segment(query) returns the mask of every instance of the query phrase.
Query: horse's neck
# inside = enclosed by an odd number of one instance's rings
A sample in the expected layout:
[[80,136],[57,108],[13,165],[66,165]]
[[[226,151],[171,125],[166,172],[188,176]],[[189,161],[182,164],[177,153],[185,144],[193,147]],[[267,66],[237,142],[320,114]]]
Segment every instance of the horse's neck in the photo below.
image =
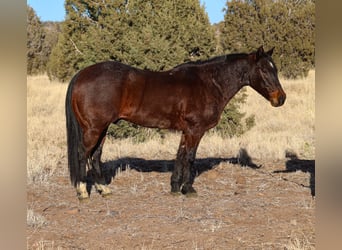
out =
[[226,64],[226,66],[221,64],[222,65],[213,65],[210,71],[211,71],[210,77],[209,79],[212,83],[213,88],[216,88],[221,94],[224,100],[224,102],[228,102],[241,88],[247,85],[248,73],[249,69],[248,62],[241,60],[235,63],[240,64],[234,66]]

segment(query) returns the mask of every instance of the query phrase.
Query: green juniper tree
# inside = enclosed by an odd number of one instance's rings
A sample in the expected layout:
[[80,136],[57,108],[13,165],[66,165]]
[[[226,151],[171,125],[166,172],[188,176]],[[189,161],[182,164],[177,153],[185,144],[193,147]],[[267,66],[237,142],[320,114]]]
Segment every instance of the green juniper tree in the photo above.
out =
[[222,32],[222,46],[224,50],[229,52],[242,51],[248,52],[262,45],[266,47],[276,46],[276,52],[273,57],[281,73],[284,77],[291,78],[306,76],[310,68],[314,67],[315,41],[315,1],[307,0],[298,1],[298,0],[279,1],[271,0],[233,0],[227,1],[227,5]]
[[27,73],[28,75],[45,73],[47,69],[47,66],[52,49],[56,45],[58,37],[59,29],[59,22],[41,22],[34,11],[30,6],[27,6]]
[[[89,65],[106,60],[116,60],[142,69],[157,70],[167,70],[181,63],[193,60],[206,59],[214,55],[216,50],[216,41],[213,28],[210,24],[204,6],[200,5],[199,0],[109,0],[98,1],[80,0],[65,0],[65,8],[67,13],[58,42],[51,54],[48,69],[49,78],[56,78],[62,81],[67,81],[79,70]],[[139,142],[155,132],[121,121],[114,128],[110,127],[108,133],[115,138],[120,138],[132,136]],[[246,99],[243,97],[228,105],[228,112],[223,113],[223,119],[227,119],[227,115],[233,115],[226,124],[232,129],[226,129],[227,134],[231,135],[241,130],[240,126],[244,116],[238,111],[239,105]],[[164,133],[157,130],[158,135]]]
[[44,43],[45,33],[43,29],[42,24],[40,20],[34,11],[30,6],[27,6],[27,74],[31,75],[32,74],[36,74],[45,72],[44,51]]
[[163,1],[151,0],[147,1],[137,0],[124,1],[120,0],[107,0],[99,2],[92,1],[66,0],[65,5],[67,16],[62,28],[62,33],[58,43],[52,54],[49,70],[49,75],[63,81],[68,80],[78,70],[88,65],[105,60],[117,60],[143,69],[160,70],[169,69],[178,64],[191,59],[189,53],[195,48],[200,48],[200,56],[193,59],[207,58],[213,54],[215,50],[214,34],[207,15],[198,0],[173,0]]

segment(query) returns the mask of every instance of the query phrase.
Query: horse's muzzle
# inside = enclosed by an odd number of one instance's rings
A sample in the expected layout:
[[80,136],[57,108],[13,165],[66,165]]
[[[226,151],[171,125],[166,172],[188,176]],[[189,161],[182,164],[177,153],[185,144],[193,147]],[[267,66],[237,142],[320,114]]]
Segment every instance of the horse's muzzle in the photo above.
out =
[[285,103],[286,97],[286,95],[284,91],[282,90],[278,90],[276,91],[275,91],[271,93],[270,94],[270,101],[272,106],[277,107],[281,106]]

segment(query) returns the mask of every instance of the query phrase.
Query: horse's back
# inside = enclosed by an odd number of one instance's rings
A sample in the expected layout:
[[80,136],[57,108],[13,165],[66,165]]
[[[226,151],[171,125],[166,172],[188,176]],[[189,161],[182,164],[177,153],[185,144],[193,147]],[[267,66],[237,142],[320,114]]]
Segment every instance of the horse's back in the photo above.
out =
[[114,61],[107,61],[91,65],[79,71],[78,75],[77,80],[80,84],[88,83],[89,84],[106,84],[110,83],[113,84],[122,82],[128,72],[135,69],[127,65]]
[[143,126],[164,128],[181,129],[185,126],[186,120],[191,120],[195,117],[200,116],[202,112],[206,109],[208,96],[206,89],[197,72],[195,67],[177,68],[173,70],[161,72],[155,72],[147,70],[141,70],[118,62],[110,61],[92,65],[80,71],[77,77],[74,89],[74,94],[78,102],[77,106],[81,109],[81,113],[87,114],[88,118],[93,115],[94,120],[110,120],[112,122],[118,119],[124,119]]

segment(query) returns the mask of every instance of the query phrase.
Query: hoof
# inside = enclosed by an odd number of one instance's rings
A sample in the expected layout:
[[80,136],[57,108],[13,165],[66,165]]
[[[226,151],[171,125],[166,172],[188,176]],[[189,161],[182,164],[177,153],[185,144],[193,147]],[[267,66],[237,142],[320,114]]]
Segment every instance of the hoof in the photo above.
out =
[[98,193],[102,195],[101,196],[105,198],[106,197],[108,197],[112,195],[112,191],[111,190],[107,185],[99,184],[95,183],[95,187]]
[[187,193],[184,195],[188,198],[197,198],[198,196],[197,192],[189,192],[191,193]]
[[77,196],[80,202],[81,201],[89,200],[89,195],[86,188],[86,183],[81,182],[77,185],[76,190]]
[[186,195],[186,197],[196,197],[198,196],[196,190],[191,186],[184,186],[186,185],[183,186],[181,191],[183,195]]
[[181,191],[180,190],[181,188],[178,182],[172,182],[171,185],[171,193],[180,193]]
[[109,193],[101,193],[101,195],[103,198],[107,198],[111,197],[113,193],[111,192],[107,192]]
[[90,200],[89,197],[90,196],[78,196],[78,198],[79,202],[84,203],[84,202],[88,202]]
[[174,192],[176,191],[174,191],[171,191],[170,193],[171,195],[177,197],[175,196],[180,196],[183,194],[179,191]]

